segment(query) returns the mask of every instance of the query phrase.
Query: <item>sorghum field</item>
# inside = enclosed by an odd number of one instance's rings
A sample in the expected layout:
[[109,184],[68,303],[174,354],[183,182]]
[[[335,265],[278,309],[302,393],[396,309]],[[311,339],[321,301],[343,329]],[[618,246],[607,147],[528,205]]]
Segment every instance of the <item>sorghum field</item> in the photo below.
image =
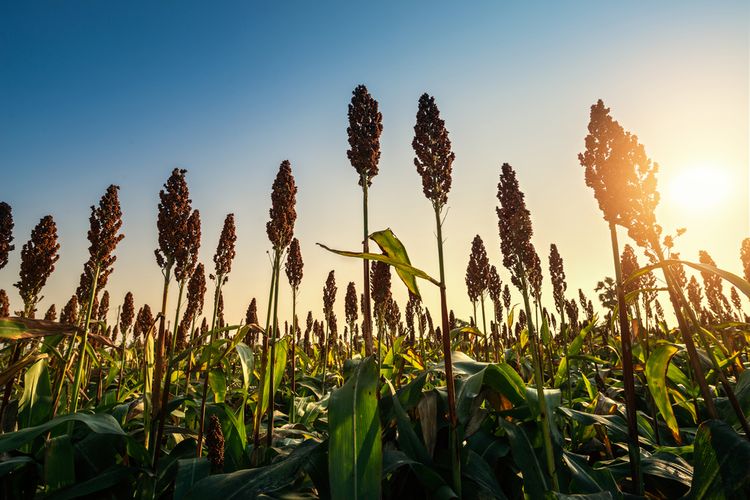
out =
[[[12,206],[0,203],[0,268],[7,266],[9,252],[20,252],[19,303],[10,303],[6,291],[0,290],[0,371],[2,430],[0,437],[0,490],[4,498],[397,498],[743,498],[750,493],[750,350],[750,322],[741,297],[750,297],[750,238],[744,240],[733,269],[719,269],[704,250],[696,261],[682,259],[676,250],[681,232],[664,234],[654,214],[658,201],[657,168],[636,136],[622,127],[601,100],[591,106],[589,124],[581,123],[580,182],[591,188],[611,237],[612,275],[590,290],[567,289],[564,256],[553,243],[548,250],[532,246],[533,222],[513,165],[504,162],[497,170],[497,236],[486,243],[478,236],[473,240],[463,283],[446,283],[444,259],[443,219],[449,205],[454,157],[449,134],[433,96],[419,98],[412,146],[426,204],[432,205],[439,269],[423,269],[391,230],[368,226],[368,190],[378,177],[382,120],[378,103],[362,85],[354,89],[348,111],[348,157],[353,168],[352,187],[362,193],[362,233],[351,235],[350,249],[315,248],[335,266],[344,257],[362,261],[361,280],[343,285],[331,270],[322,292],[323,310],[306,312],[296,301],[304,280],[304,258],[295,234],[297,185],[292,164],[284,160],[270,189],[267,235],[272,267],[267,296],[251,300],[244,318],[224,317],[222,291],[236,259],[257,258],[235,254],[235,216],[227,215],[215,253],[201,245],[201,218],[189,195],[189,171],[174,168],[159,193],[155,259],[163,275],[162,303],[139,303],[139,289],[118,298],[106,291],[123,235],[119,187],[111,184],[91,209],[88,257],[74,295],[61,308],[37,309],[60,248],[53,214],[41,219],[26,242],[14,230]],[[430,311],[421,302],[420,289],[439,289],[441,306]],[[471,318],[456,318],[451,304],[469,300],[474,309]],[[279,312],[279,296],[292,297],[292,314],[286,317]],[[500,245],[502,262],[490,263],[485,245]],[[409,302],[398,304],[391,290],[406,286]],[[345,317],[337,318],[332,307],[337,300],[345,302]],[[545,279],[553,294],[542,296]]]

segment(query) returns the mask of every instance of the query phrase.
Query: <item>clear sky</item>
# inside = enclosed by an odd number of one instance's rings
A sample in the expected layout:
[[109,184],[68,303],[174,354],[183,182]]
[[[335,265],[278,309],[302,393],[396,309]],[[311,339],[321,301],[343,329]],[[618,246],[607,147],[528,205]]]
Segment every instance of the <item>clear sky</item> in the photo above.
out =
[[[338,248],[356,249],[361,239],[361,196],[355,172],[347,160],[347,107],[353,87],[364,82],[380,104],[384,126],[380,171],[371,190],[371,230],[391,227],[405,244],[415,265],[437,276],[434,221],[413,163],[412,138],[418,97],[424,92],[434,95],[450,133],[456,158],[445,228],[449,303],[462,318],[470,313],[463,276],[473,235],[481,234],[504,282],[508,275],[501,266],[496,213],[496,187],[502,162],[514,165],[534,221],[534,240],[545,267],[550,243],[557,242],[564,259],[571,293],[582,287],[592,299],[594,283],[613,272],[607,229],[577,160],[585,136],[590,105],[601,97],[624,127],[636,133],[660,168],[659,187],[663,197],[657,214],[666,231],[688,227],[677,246],[685,258],[697,260],[697,249],[708,249],[720,266],[739,273],[739,242],[750,234],[748,198],[748,86],[750,6],[746,1],[688,2],[332,2],[213,2],[165,1],[95,2],[0,2],[0,198],[14,207],[16,248],[0,279],[16,310],[21,306],[16,290],[21,247],[42,215],[53,214],[60,230],[61,259],[44,292],[41,313],[53,302],[60,308],[74,291],[86,256],[89,208],[111,183],[120,184],[125,236],[109,286],[114,311],[127,290],[133,290],[137,304],[159,305],[162,278],[154,259],[158,192],[174,166],[186,168],[194,206],[201,210],[203,225],[202,261],[210,268],[225,213],[235,212],[238,228],[237,256],[225,293],[227,320],[238,321],[255,295],[263,312],[271,273],[265,229],[270,203],[270,187],[282,159],[290,159],[299,189],[297,231],[305,263],[300,299],[301,317],[309,309],[321,316],[321,292],[328,271],[335,268],[339,290],[336,312],[342,319],[345,284],[353,279],[361,292],[361,264],[328,253],[314,245],[317,240]],[[421,286],[433,312],[439,296],[430,284]],[[405,293],[394,277],[394,288],[403,311]],[[282,291],[282,313],[292,300]]]

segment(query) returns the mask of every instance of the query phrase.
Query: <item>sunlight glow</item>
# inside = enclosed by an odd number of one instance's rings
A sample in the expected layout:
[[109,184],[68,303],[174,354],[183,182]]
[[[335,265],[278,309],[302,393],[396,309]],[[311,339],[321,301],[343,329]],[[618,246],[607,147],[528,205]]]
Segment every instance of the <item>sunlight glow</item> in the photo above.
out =
[[696,166],[686,168],[680,171],[668,184],[667,193],[669,201],[673,203],[682,209],[696,213],[702,213],[721,206],[728,197],[731,186],[729,177],[725,169],[713,166]]

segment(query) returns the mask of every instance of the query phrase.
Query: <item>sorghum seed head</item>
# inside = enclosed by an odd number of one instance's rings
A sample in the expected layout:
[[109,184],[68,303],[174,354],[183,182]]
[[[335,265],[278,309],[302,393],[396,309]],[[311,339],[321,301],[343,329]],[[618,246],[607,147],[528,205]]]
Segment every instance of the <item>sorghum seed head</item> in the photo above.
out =
[[414,163],[422,179],[424,195],[433,203],[437,210],[447,204],[447,197],[451,187],[452,173],[452,165],[456,155],[451,150],[451,144],[444,122],[440,117],[440,113],[433,97],[425,93],[420,97],[414,130],[415,134],[412,144],[415,154]]
[[60,316],[60,323],[74,325],[78,324],[78,310],[79,308],[77,296],[74,294],[66,304],[63,309]]
[[296,219],[296,208],[295,210],[297,188],[292,174],[291,165],[288,160],[284,160],[280,165],[277,175],[273,183],[271,196],[272,204],[269,214],[270,218],[266,226],[268,238],[276,250],[284,250],[290,243],[294,233],[294,226]]
[[380,156],[380,146],[379,139],[382,132],[382,116],[378,109],[378,102],[369,93],[365,85],[359,85],[354,89],[352,98],[348,108],[349,127],[347,129],[348,139],[350,148],[347,152],[347,156],[350,162],[360,176],[359,185],[363,186],[364,181],[370,186],[374,177],[378,174],[378,164]]
[[289,246],[287,258],[285,265],[285,271],[291,288],[296,291],[300,286],[303,275],[303,266],[304,266],[301,254],[299,242],[297,238],[293,238]]
[[10,313],[10,309],[9,298],[6,291],[4,289],[0,289],[0,317],[9,317]]
[[60,246],[57,242],[57,232],[55,223],[51,215],[44,216],[32,231],[30,240],[23,247],[21,253],[21,260],[20,281],[15,284],[19,291],[27,313],[32,315],[39,299],[39,295],[47,280],[55,268],[55,264],[59,258],[58,251]]
[[4,268],[7,265],[9,253],[16,248],[12,245],[13,237],[12,233],[14,225],[11,206],[5,202],[0,202],[0,269]]
[[211,415],[209,419],[208,429],[206,435],[207,456],[214,472],[219,472],[223,471],[224,465],[224,437],[220,421],[216,415]]
[[564,296],[567,286],[563,260],[555,244],[551,244],[550,248],[549,263],[549,268],[553,291],[553,296],[556,308],[558,312],[562,312],[564,305]]
[[333,270],[329,272],[323,291],[323,311],[325,319],[330,323],[333,315],[333,306],[335,302],[337,290],[334,271]]
[[125,296],[119,319],[120,329],[125,336],[132,325],[135,315],[134,300],[132,292],[127,292]]
[[480,236],[476,235],[473,240],[465,277],[468,294],[471,302],[476,302],[480,297],[487,290],[489,278],[489,262],[484,244]]
[[214,258],[215,268],[215,275],[218,279],[220,275],[226,281],[231,270],[232,262],[235,256],[236,228],[235,230],[234,214],[231,213],[226,216],[220,238]]
[[159,193],[159,197],[157,225],[159,234],[158,238],[159,248],[155,250],[155,256],[158,264],[165,272],[171,269],[175,263],[179,253],[183,252],[182,248],[186,241],[188,220],[192,213],[188,187],[185,178],[186,170],[175,168]]
[[348,282],[347,289],[345,299],[345,316],[347,324],[353,324],[358,318],[358,313],[357,294],[354,282]]
[[659,167],[647,157],[643,146],[635,135],[625,131],[621,125],[611,117],[602,100],[591,106],[590,121],[588,127],[589,133],[585,139],[585,152],[578,155],[580,164],[584,167],[586,184],[593,189],[600,208],[606,221],[623,226],[628,230],[628,234],[641,246],[648,249],[652,242],[657,242],[662,229],[657,225],[654,211],[659,201],[659,194],[656,190],[656,175]]

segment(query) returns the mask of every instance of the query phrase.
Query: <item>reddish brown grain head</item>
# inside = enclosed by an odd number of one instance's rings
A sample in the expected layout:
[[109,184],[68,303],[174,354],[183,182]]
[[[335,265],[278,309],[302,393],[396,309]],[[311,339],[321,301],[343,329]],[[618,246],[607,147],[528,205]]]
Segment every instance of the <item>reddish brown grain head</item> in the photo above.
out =
[[293,237],[296,218],[296,197],[297,189],[289,160],[284,160],[280,165],[277,175],[273,183],[271,196],[272,204],[269,214],[270,218],[266,226],[268,237],[274,248],[278,251],[285,249],[290,243]]
[[480,236],[476,235],[473,240],[465,277],[468,296],[472,302],[476,302],[480,297],[488,289],[490,267],[485,246]]
[[348,282],[347,289],[345,299],[345,316],[347,324],[352,324],[357,321],[358,317],[358,305],[357,294],[354,282]]
[[304,265],[301,254],[299,242],[297,238],[293,238],[289,246],[287,258],[285,265],[285,271],[290,285],[293,290],[297,291],[301,283],[303,275],[303,269]]
[[4,268],[7,265],[9,253],[15,249],[14,245],[12,245],[13,237],[13,229],[14,225],[11,206],[5,202],[0,202],[0,269]]
[[567,286],[563,260],[557,248],[556,244],[551,244],[549,258],[549,268],[553,291],[553,296],[556,308],[560,313],[563,309],[564,305],[564,297]]
[[218,473],[222,472],[224,467],[224,453],[225,441],[220,421],[216,415],[210,415],[206,437],[207,457],[210,463],[213,472]]
[[135,311],[133,294],[131,292],[127,292],[124,299],[120,314],[119,323],[120,329],[124,335],[126,334],[132,325],[135,317]]
[[350,148],[347,152],[347,156],[360,177],[358,185],[363,186],[365,181],[369,187],[374,177],[378,174],[378,164],[380,157],[380,145],[379,141],[382,130],[382,116],[378,109],[378,102],[369,93],[365,85],[359,85],[354,89],[351,101],[348,108],[349,127],[347,129],[348,139]]
[[0,289],[0,317],[10,317],[10,309],[9,298],[6,291],[4,289]]
[[414,130],[415,134],[412,143],[415,154],[414,162],[418,173],[422,178],[423,192],[438,210],[446,204],[452,181],[452,165],[456,155],[451,150],[451,143],[444,121],[440,117],[440,113],[433,97],[425,93],[420,97]]
[[226,216],[215,255],[214,256],[215,272],[214,277],[222,277],[225,283],[231,270],[232,263],[235,256],[236,229],[235,227],[234,214],[231,213]]
[[337,290],[334,271],[333,270],[329,272],[323,291],[323,311],[325,319],[330,323],[333,316],[333,307],[335,302]]
[[58,253],[59,248],[56,225],[51,215],[47,215],[41,219],[32,231],[30,239],[23,247],[21,253],[21,261],[20,280],[15,284],[24,303],[27,315],[33,315],[39,295],[47,280],[54,270],[59,257]]
[[78,314],[79,306],[77,296],[73,295],[63,308],[60,317],[60,323],[74,325],[78,324]]
[[533,233],[530,214],[525,205],[524,194],[520,189],[514,169],[507,163],[502,165],[497,195],[500,205],[497,209],[499,233],[501,241],[501,250],[503,257],[503,264],[511,274],[511,281],[517,288],[522,289],[524,280],[528,282],[529,273],[537,267],[541,267],[538,256],[531,242],[531,237]]
[[186,170],[175,168],[159,194],[158,214],[157,223],[159,248],[155,250],[155,256],[158,264],[164,271],[171,270],[176,261],[178,253],[183,252],[182,248],[186,240],[188,221],[192,213],[188,187],[185,178]]

